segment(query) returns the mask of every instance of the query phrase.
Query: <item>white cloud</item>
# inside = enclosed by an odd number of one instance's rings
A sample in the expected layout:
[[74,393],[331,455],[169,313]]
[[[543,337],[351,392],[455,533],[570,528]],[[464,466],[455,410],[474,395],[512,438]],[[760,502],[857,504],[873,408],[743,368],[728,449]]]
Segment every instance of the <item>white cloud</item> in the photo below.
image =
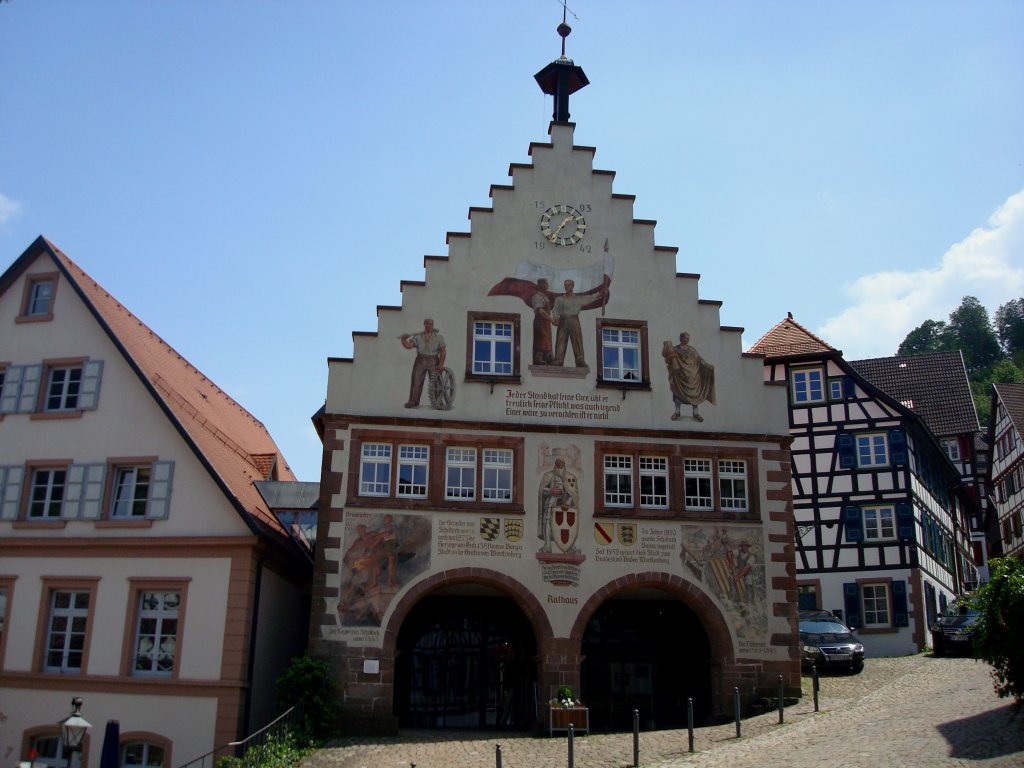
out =
[[999,305],[1024,293],[1024,189],[1008,198],[990,217],[986,226],[977,228],[963,240],[950,247],[936,267],[912,272],[898,271],[879,272],[860,277],[845,289],[854,304],[829,320],[816,332],[834,346],[842,350],[847,360],[892,355],[908,332],[927,319],[944,320],[966,295],[974,295],[992,314]]
[[4,225],[20,216],[22,211],[22,206],[19,202],[15,201],[0,193],[0,226]]

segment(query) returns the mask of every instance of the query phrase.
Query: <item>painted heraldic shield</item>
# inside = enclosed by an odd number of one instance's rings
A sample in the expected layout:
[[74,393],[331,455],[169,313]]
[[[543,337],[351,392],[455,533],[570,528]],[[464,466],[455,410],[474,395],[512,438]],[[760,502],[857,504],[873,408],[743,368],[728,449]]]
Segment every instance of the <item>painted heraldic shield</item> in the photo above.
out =
[[566,509],[560,506],[554,507],[551,512],[556,544],[564,552],[572,551],[579,532],[579,514],[575,508],[566,505]]

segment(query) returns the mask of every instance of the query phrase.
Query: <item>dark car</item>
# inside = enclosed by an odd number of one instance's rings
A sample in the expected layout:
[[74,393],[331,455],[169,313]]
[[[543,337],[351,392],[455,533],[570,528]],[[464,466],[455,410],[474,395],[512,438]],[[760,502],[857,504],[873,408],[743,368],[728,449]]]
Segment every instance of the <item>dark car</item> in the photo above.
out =
[[961,599],[951,602],[940,615],[936,622],[931,627],[933,653],[937,656],[957,653],[970,654],[972,650],[972,639],[974,634],[975,626],[979,616],[978,612],[972,609],[967,601]]
[[834,670],[858,673],[864,668],[864,648],[862,643],[845,624],[832,614],[824,611],[801,611],[799,615],[799,632],[801,644],[802,668],[809,669],[813,666],[820,670]]

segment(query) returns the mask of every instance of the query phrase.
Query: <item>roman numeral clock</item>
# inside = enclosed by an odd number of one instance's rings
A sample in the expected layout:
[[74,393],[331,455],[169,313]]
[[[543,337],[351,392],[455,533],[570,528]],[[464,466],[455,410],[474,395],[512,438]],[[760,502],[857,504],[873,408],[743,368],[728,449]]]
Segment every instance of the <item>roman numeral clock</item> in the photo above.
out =
[[586,222],[581,212],[572,206],[564,204],[558,204],[549,208],[542,214],[540,223],[542,235],[549,241],[556,245],[563,246],[574,245],[582,239],[586,230]]

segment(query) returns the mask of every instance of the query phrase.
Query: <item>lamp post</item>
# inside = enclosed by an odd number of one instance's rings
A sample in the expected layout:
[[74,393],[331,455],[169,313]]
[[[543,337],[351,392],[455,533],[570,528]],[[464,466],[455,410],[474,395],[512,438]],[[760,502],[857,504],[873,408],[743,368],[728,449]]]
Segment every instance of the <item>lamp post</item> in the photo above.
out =
[[84,700],[80,697],[74,697],[71,702],[72,706],[71,714],[59,722],[61,737],[67,761],[67,768],[71,768],[71,764],[73,753],[81,750],[83,741],[92,724],[83,718],[80,711]]

